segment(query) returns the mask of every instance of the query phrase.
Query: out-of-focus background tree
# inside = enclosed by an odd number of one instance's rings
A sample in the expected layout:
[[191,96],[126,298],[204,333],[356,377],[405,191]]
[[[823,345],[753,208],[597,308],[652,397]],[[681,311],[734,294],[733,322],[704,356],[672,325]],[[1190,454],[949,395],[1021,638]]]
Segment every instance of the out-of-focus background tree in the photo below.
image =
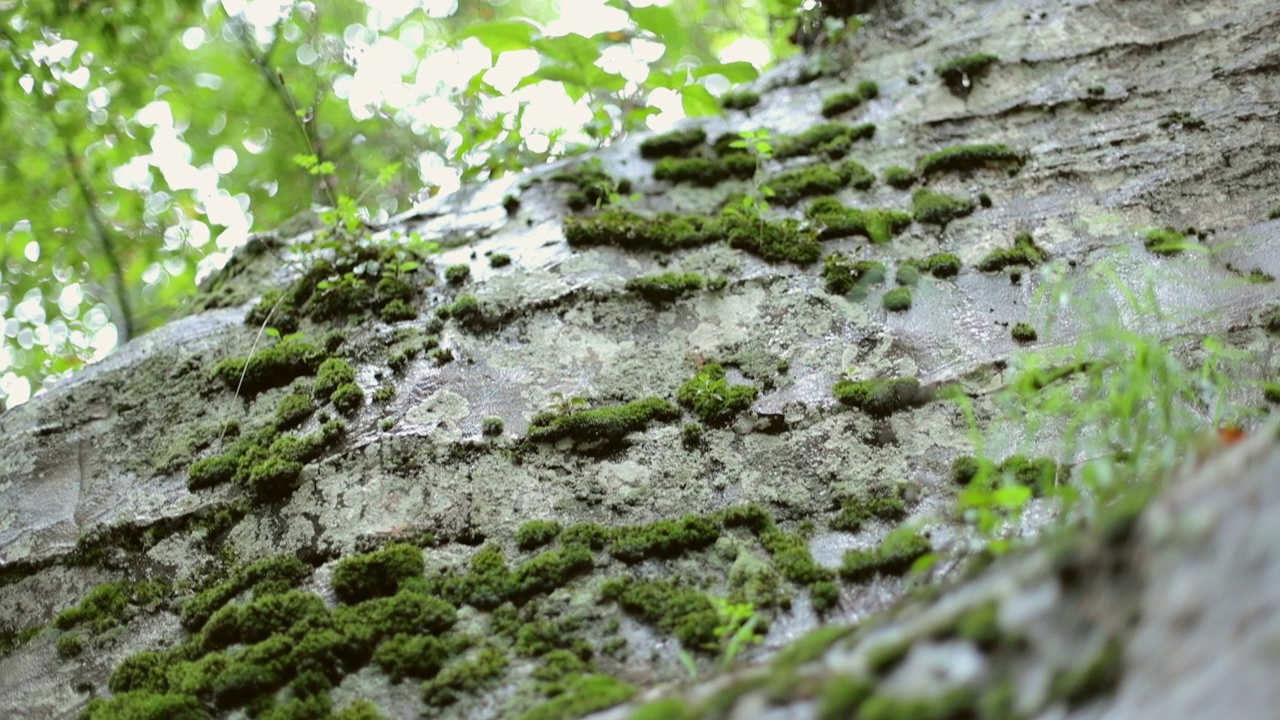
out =
[[4,330],[0,353],[0,408],[22,403],[43,387],[169,319],[193,295],[196,284],[254,232],[273,229],[303,211],[355,200],[367,221],[378,222],[434,194],[590,149],[642,128],[664,129],[683,117],[720,113],[716,97],[795,49],[788,37],[815,0],[676,0],[649,2],[618,0],[246,0],[146,2],[139,0],[0,0],[0,313]]

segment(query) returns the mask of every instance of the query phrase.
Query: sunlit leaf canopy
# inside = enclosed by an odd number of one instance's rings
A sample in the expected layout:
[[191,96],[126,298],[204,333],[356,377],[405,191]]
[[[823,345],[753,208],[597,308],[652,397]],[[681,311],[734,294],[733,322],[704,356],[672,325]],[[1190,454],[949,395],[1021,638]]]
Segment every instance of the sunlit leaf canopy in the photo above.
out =
[[219,266],[253,232],[276,228],[301,212],[357,198],[364,218],[376,223],[430,196],[600,146],[641,128],[663,129],[685,116],[719,113],[714,98],[793,50],[786,40],[802,0],[627,2],[623,0],[327,0],[323,3],[257,0],[143,2],[139,0],[0,0],[0,313],[5,327],[0,352],[0,407],[11,407],[126,340],[166,322],[192,296],[198,279]]

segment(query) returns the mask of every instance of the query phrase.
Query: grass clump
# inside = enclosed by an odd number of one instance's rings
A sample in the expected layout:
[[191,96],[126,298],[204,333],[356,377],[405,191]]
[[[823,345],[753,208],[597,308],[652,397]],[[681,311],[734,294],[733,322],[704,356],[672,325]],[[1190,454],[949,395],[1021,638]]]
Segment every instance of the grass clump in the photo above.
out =
[[1015,236],[1013,249],[998,249],[991,252],[977,265],[978,269],[987,272],[999,271],[1012,266],[1021,266],[1034,267],[1041,264],[1049,255],[1035,243],[1031,234],[1027,232],[1020,232]]
[[727,110],[747,110],[759,104],[760,100],[760,94],[751,90],[743,90],[725,93],[720,99],[721,107]]
[[910,287],[902,286],[887,291],[882,298],[882,305],[885,310],[892,312],[901,312],[910,309],[912,302],[912,295]]
[[969,170],[994,165],[1011,165],[1019,168],[1025,161],[1024,157],[1016,151],[1003,144],[972,144],[954,146],[942,149],[925,156],[919,160],[917,165],[919,174],[926,178],[934,174],[946,171]]
[[852,294],[859,299],[865,296],[868,287],[884,282],[887,271],[885,265],[878,261],[867,260],[853,261],[843,254],[831,254],[824,259],[823,277],[827,291],[837,295],[847,295]]
[[1016,323],[1011,329],[1011,335],[1014,340],[1021,343],[1027,343],[1036,341],[1038,337],[1034,328],[1030,325],[1026,323]]
[[747,410],[758,395],[758,388],[750,385],[729,385],[722,365],[712,363],[707,365],[694,377],[684,383],[679,390],[677,397],[679,404],[690,410],[706,425],[715,426],[726,424],[742,411]]
[[876,548],[869,550],[851,550],[845,554],[840,572],[842,577],[850,581],[862,581],[876,574],[900,575],[906,572],[918,558],[932,551],[932,546],[928,539],[911,528],[899,528],[890,532]]
[[840,380],[833,386],[833,392],[837,400],[843,404],[860,409],[873,416],[886,417],[896,412],[923,403],[927,398],[916,378],[899,377],[901,378],[880,378],[860,381]]
[[623,405],[602,407],[565,413],[557,411],[541,412],[531,420],[528,435],[529,440],[535,442],[553,442],[569,437],[578,442],[601,442],[611,443],[619,441],[629,433],[643,430],[653,423],[673,421],[679,418],[680,410],[661,398],[652,397]]
[[1150,230],[1144,236],[1143,245],[1150,252],[1154,254],[1168,256],[1179,254],[1190,245],[1185,234],[1170,227]]
[[799,134],[781,138],[774,150],[774,157],[780,159],[810,155],[821,154],[831,159],[839,159],[846,155],[854,142],[874,137],[876,126],[869,123],[852,126],[839,123],[823,123],[815,126]]
[[422,576],[425,568],[421,548],[405,543],[397,543],[367,554],[345,558],[339,562],[334,571],[332,581],[333,589],[340,602],[351,604],[377,597],[394,594],[403,582],[412,578]]
[[519,549],[527,551],[546,545],[556,539],[560,535],[562,528],[558,522],[545,520],[532,520],[521,525],[518,529],[516,535],[516,544]]
[[860,164],[853,161],[846,161],[838,166],[833,167],[828,164],[817,164],[780,173],[768,179],[765,184],[773,191],[773,199],[779,204],[785,206],[793,205],[804,197],[833,193],[846,186],[852,186],[861,190],[869,189],[875,182],[875,176]]
[[653,177],[657,180],[675,183],[685,182],[704,187],[711,187],[730,179],[749,180],[755,176],[757,169],[757,161],[752,155],[744,153],[732,153],[716,159],[667,157],[659,160],[655,167]]
[[904,190],[915,184],[917,177],[916,173],[910,169],[899,166],[892,166],[885,170],[883,177],[885,183],[896,189]]
[[925,224],[934,224],[944,227],[952,221],[970,215],[975,208],[972,200],[955,197],[935,192],[925,188],[918,188],[912,196],[913,215],[916,221]]
[[671,271],[662,273],[637,277],[627,281],[625,286],[628,291],[638,294],[647,301],[657,304],[673,301],[681,297],[700,290],[707,284],[699,273],[676,273]]
[[223,359],[215,366],[212,374],[214,378],[223,382],[229,389],[237,390],[249,398],[265,390],[286,385],[298,377],[315,374],[327,356],[323,350],[313,344],[297,339],[290,339],[256,352],[247,358],[239,357]]
[[683,155],[707,140],[706,132],[700,127],[694,127],[661,134],[647,139],[640,144],[640,153],[643,158],[652,159],[674,156]]
[[805,216],[817,226],[819,239],[827,239],[857,235],[864,236],[876,243],[885,243],[890,241],[894,235],[900,232],[910,225],[912,219],[910,215],[899,211],[883,209],[859,209],[846,206],[833,197],[827,196],[814,199],[806,209]]

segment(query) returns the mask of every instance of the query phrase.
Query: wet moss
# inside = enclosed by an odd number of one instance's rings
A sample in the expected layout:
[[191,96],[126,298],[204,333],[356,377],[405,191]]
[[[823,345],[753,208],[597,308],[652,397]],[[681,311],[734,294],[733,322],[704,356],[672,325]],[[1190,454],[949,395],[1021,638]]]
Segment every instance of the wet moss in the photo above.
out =
[[512,259],[509,254],[501,253],[493,253],[488,257],[491,268],[500,268],[508,266],[512,263]]
[[760,100],[760,94],[751,90],[743,90],[725,93],[720,99],[721,107],[727,110],[747,110],[759,104]]
[[197,698],[185,695],[161,694],[140,690],[121,694],[108,699],[98,698],[92,699],[79,716],[80,720],[209,720],[211,717]]
[[751,385],[729,385],[723,367],[718,364],[712,363],[703,367],[699,373],[681,386],[678,392],[677,398],[680,405],[688,409],[706,425],[716,426],[725,425],[740,413],[748,409],[757,397],[759,389]]
[[754,177],[757,171],[757,161],[752,155],[741,153],[733,153],[716,159],[667,157],[658,161],[655,167],[653,177],[657,180],[675,183],[685,182],[704,187],[711,187],[730,179],[749,180]]
[[899,166],[892,166],[885,170],[883,176],[884,182],[894,188],[902,190],[906,189],[914,185],[917,179],[917,175],[913,170]]
[[243,485],[257,500],[270,501],[277,501],[288,497],[300,484],[303,467],[301,463],[280,457],[269,457],[251,467]]
[[862,165],[853,161],[846,161],[837,166],[821,163],[779,173],[767,179],[764,184],[773,191],[773,200],[780,205],[787,206],[793,205],[806,197],[833,193],[847,186],[862,190],[868,189],[875,183],[875,176]]
[[558,522],[545,520],[531,520],[521,525],[517,530],[515,538],[517,547],[522,550],[529,551],[548,544],[555,540],[560,535],[562,528]]
[[206,653],[221,650],[238,644],[251,645],[265,641],[275,635],[285,633],[297,622],[314,621],[319,622],[328,617],[329,612],[320,598],[315,594],[294,590],[282,593],[265,595],[245,604],[228,604],[213,613],[203,627],[200,637],[200,648]]
[[860,300],[866,296],[867,288],[884,282],[886,271],[884,264],[877,260],[860,260],[852,263],[847,256],[838,253],[827,256],[822,262],[822,277],[828,292],[834,295],[851,295]]
[[490,646],[480,649],[473,658],[448,665],[434,678],[423,683],[422,688],[422,698],[427,705],[433,707],[446,707],[456,702],[461,695],[477,693],[495,682],[505,671],[508,665],[508,660],[505,654],[497,648]]
[[315,381],[312,386],[312,396],[322,401],[330,400],[335,391],[341,386],[355,381],[355,371],[348,362],[340,358],[329,358],[319,365]]
[[617,442],[630,433],[640,431],[657,422],[667,422],[678,419],[680,413],[677,408],[661,398],[652,397],[647,399],[616,406],[608,406],[567,413],[553,411],[541,413],[531,420],[528,433],[529,440],[533,442],[553,442],[566,438],[571,438],[579,442]]
[[394,594],[404,581],[422,576],[425,567],[421,549],[405,543],[397,543],[367,554],[344,558],[335,568],[332,580],[333,589],[340,602],[349,604],[376,597]]
[[1021,343],[1027,343],[1036,341],[1038,336],[1034,328],[1030,325],[1026,323],[1016,323],[1011,329],[1011,335],[1014,340]]
[[64,633],[56,639],[55,648],[59,659],[64,660],[72,659],[81,655],[85,648],[85,641],[83,636],[78,633]]
[[1151,253],[1164,256],[1177,255],[1190,246],[1187,236],[1171,227],[1159,229],[1154,229],[1145,233],[1143,243],[1144,247]]
[[865,100],[876,99],[879,95],[879,88],[877,82],[870,80],[865,80],[858,83],[857,90],[861,97]]
[[53,625],[60,630],[68,631],[86,624],[94,632],[101,632],[116,625],[122,617],[134,594],[134,587],[128,582],[109,582],[95,586],[74,606],[61,611],[53,620]]
[[823,101],[821,112],[824,118],[831,118],[855,108],[863,102],[862,94],[856,91],[843,91],[827,96]]
[[666,272],[657,274],[641,276],[628,280],[625,286],[628,291],[638,294],[647,301],[654,303],[670,302],[702,289],[706,284],[702,276],[696,273],[685,273]]
[[1280,404],[1280,383],[1263,383],[1262,387],[1264,399],[1274,404]]
[[788,261],[800,265],[806,265],[816,261],[822,252],[814,236],[803,228],[799,222],[794,220],[768,221],[751,218],[741,214],[726,212],[721,219],[721,228],[730,246],[747,251],[767,261],[774,262]]
[[824,615],[837,606],[839,601],[840,591],[839,586],[831,581],[818,581],[809,585],[811,604],[817,614]]
[[452,285],[460,285],[468,281],[471,277],[470,266],[466,264],[455,264],[446,268],[444,272],[444,276],[447,282]]
[[670,580],[639,580],[628,577],[607,580],[601,587],[601,600],[617,602],[622,609],[642,621],[655,626],[663,633],[674,634],[686,649],[698,651],[713,651],[719,646],[716,629],[719,625],[719,615],[706,595]]
[[640,145],[640,155],[647,159],[652,159],[683,155],[707,140],[706,132],[700,127],[692,127],[654,136],[643,141]]
[[445,664],[449,657],[448,649],[442,641],[436,637],[399,633],[382,642],[374,653],[374,660],[384,672],[388,674],[395,683],[407,678],[427,679],[434,677]]
[[1280,206],[1277,206],[1270,211],[1267,215],[1267,220],[1273,220],[1280,219]]
[[771,553],[775,569],[785,578],[794,583],[802,585],[831,580],[834,576],[831,571],[818,565],[814,560],[805,537],[798,533],[787,533],[775,528],[762,532],[759,537],[762,545]]
[[299,377],[315,374],[328,354],[321,349],[303,340],[291,339],[260,350],[247,358],[241,357],[227,358],[217,363],[212,376],[233,390],[239,389],[240,393],[248,397],[252,397],[265,390],[286,385]]
[[957,276],[963,264],[956,255],[949,253],[937,253],[922,259],[909,259],[903,263],[912,266],[923,272],[927,272],[938,278],[947,278]]
[[[984,466],[990,465],[990,461],[969,455],[956,457],[951,464],[950,475],[952,482],[958,485],[965,486],[969,484],[982,473],[984,473]],[[990,466],[985,472],[993,471],[995,466]]]
[[998,61],[998,57],[990,54],[980,53],[955,58],[937,67],[936,72],[953,93],[962,94],[967,94],[973,80],[985,73],[990,66]]
[[[451,303],[437,308],[436,313],[440,319],[453,319],[463,326],[473,330],[479,330],[491,325],[492,321],[487,317],[478,299],[472,295],[460,295]],[[439,349],[435,348],[432,352]]]
[[561,543],[566,546],[572,544],[579,544],[594,550],[602,550],[610,540],[610,531],[603,526],[595,523],[579,523],[566,528],[561,535]]
[[890,241],[894,235],[908,227],[913,219],[909,214],[898,211],[882,209],[860,209],[847,207],[834,198],[829,196],[815,199],[806,209],[805,215],[811,221],[819,226],[818,238],[825,239],[858,235],[864,236],[876,243],[884,243]]
[[905,286],[895,288],[886,292],[882,298],[882,304],[885,310],[892,312],[901,312],[910,309],[912,302],[912,294],[910,288]]
[[373,394],[373,400],[380,404],[385,404],[394,398],[396,391],[394,385],[384,385],[377,388]]
[[626,563],[633,564],[649,558],[671,558],[692,551],[710,547],[720,536],[722,530],[714,518],[687,515],[678,520],[660,520],[645,525],[620,527],[613,531],[608,549],[611,556]]
[[609,209],[593,217],[573,217],[565,219],[564,232],[569,245],[580,247],[610,245],[630,250],[647,250],[668,251],[710,244],[723,238],[718,219],[663,213],[651,219],[625,210]]
[[681,434],[682,444],[686,449],[692,449],[701,445],[704,439],[704,428],[702,424],[695,422],[690,422],[682,426]]
[[995,165],[1018,168],[1026,161],[1022,154],[1003,144],[969,144],[948,147],[922,157],[917,164],[919,174],[925,178],[944,171],[967,171]]
[[330,396],[330,400],[337,411],[346,415],[351,415],[363,405],[364,399],[364,392],[354,381],[341,384]]
[[918,558],[932,551],[932,546],[928,539],[911,528],[899,528],[890,532],[876,548],[869,550],[853,550],[846,552],[842,562],[840,573],[844,579],[854,582],[866,580],[876,574],[900,575],[906,572]]
[[197,594],[183,605],[180,615],[184,627],[191,632],[199,631],[211,615],[243,591],[256,586],[295,587],[312,575],[312,568],[292,555],[281,555],[264,559],[235,569],[226,580]]
[[563,586],[572,579],[588,572],[593,568],[594,562],[591,552],[581,545],[573,544],[560,549],[545,551],[517,567],[511,576],[509,596],[518,603],[526,602],[535,595],[549,593]]
[[895,484],[877,484],[844,501],[839,512],[830,523],[830,528],[837,531],[850,532],[857,532],[861,530],[865,522],[875,519],[890,521],[897,521],[906,517],[906,508],[901,487]]
[[1013,249],[997,249],[988,254],[977,266],[979,270],[986,272],[999,271],[1012,266],[1020,265],[1030,267],[1034,267],[1042,263],[1049,255],[1035,243],[1032,235],[1027,232],[1020,232],[1015,236]]
[[821,154],[831,159],[838,159],[846,156],[855,141],[873,138],[876,130],[875,124],[848,125],[840,123],[823,123],[815,126],[797,135],[781,137],[774,150],[774,155],[778,160],[807,155]]
[[284,430],[292,428],[301,423],[314,412],[315,408],[309,396],[301,393],[287,396],[278,403],[275,414],[275,421],[277,428]]
[[925,188],[919,188],[913,192],[912,199],[913,215],[916,221],[925,224],[934,224],[944,227],[952,221],[970,214],[974,211],[974,203],[970,199],[959,198],[935,192]]

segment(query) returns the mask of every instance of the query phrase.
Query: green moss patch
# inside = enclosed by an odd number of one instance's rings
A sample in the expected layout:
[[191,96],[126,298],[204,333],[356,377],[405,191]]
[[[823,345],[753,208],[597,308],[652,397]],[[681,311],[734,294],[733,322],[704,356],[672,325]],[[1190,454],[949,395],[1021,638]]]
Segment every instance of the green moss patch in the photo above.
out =
[[519,549],[527,551],[535,549],[551,543],[560,535],[562,528],[558,522],[545,520],[531,520],[521,525],[516,532],[516,544]]
[[904,286],[892,289],[886,292],[882,298],[882,305],[885,310],[892,312],[902,312],[910,309],[912,302],[912,294],[910,288]]
[[456,702],[461,695],[474,694],[492,685],[505,672],[509,662],[504,653],[495,647],[484,647],[472,658],[449,665],[434,678],[423,683],[422,688],[422,696],[425,703],[432,707],[446,707]]
[[247,589],[256,588],[255,592],[286,589],[298,586],[312,574],[312,568],[291,555],[281,555],[268,558],[237,568],[223,581],[202,591],[183,604],[180,615],[184,627],[191,632],[199,631],[211,615]]
[[861,190],[869,189],[875,182],[875,176],[860,164],[853,161],[846,161],[835,167],[828,164],[817,164],[776,174],[768,179],[764,184],[773,191],[773,199],[780,205],[789,206],[806,197],[833,193],[846,186],[851,186]]
[[832,159],[838,159],[847,155],[854,142],[873,138],[876,128],[874,124],[848,125],[837,123],[823,123],[815,126],[799,134],[780,138],[774,150],[774,156],[780,159],[819,154]]
[[880,378],[860,381],[840,380],[833,386],[833,392],[837,400],[843,404],[860,409],[874,416],[883,417],[927,401],[927,394],[922,390],[917,378]]
[[126,620],[133,609],[156,604],[167,592],[165,587],[157,583],[108,582],[95,586],[75,605],[60,612],[53,620],[53,626],[64,632],[83,627],[95,633],[100,633]]
[[721,240],[724,236],[717,218],[664,213],[652,218],[646,218],[630,211],[609,209],[594,217],[572,217],[565,220],[564,232],[569,245],[577,247],[610,245],[630,250],[649,250],[668,251],[705,245]]
[[299,377],[315,374],[327,356],[325,351],[305,341],[290,339],[259,350],[247,358],[241,357],[227,358],[217,363],[212,376],[233,390],[237,389],[245,396],[252,397],[265,390],[286,385]]
[[720,525],[715,519],[689,515],[679,520],[660,520],[646,525],[630,526],[614,529],[608,549],[611,556],[624,562],[633,564],[646,559],[674,557],[712,545],[721,535]]
[[518,720],[563,720],[581,717],[594,712],[612,707],[628,700],[637,692],[635,687],[612,676],[595,674],[583,674],[569,680],[562,692],[547,702],[520,715]]
[[743,153],[732,153],[716,159],[667,157],[658,161],[654,170],[653,179],[675,183],[685,182],[704,187],[711,187],[730,179],[749,180],[755,176],[757,169],[757,161],[752,155]]
[[1044,262],[1049,254],[1036,244],[1031,234],[1027,232],[1020,232],[1015,236],[1013,249],[998,249],[991,252],[977,265],[978,269],[987,272],[999,271],[1012,266],[1021,266],[1034,267]]
[[866,260],[852,261],[844,254],[832,254],[825,257],[822,275],[828,292],[838,295],[854,295],[858,300],[866,296],[867,287],[883,283],[886,277],[887,270],[884,264],[878,261]]
[[917,222],[945,226],[954,220],[971,214],[975,208],[972,200],[955,197],[935,192],[925,188],[918,188],[912,195],[913,216]]
[[896,189],[904,190],[914,185],[917,180],[917,175],[913,170],[899,166],[892,166],[885,170],[883,177],[885,183]]
[[1026,161],[1023,155],[1003,144],[970,144],[953,146],[939,150],[921,158],[917,165],[919,174],[924,178],[945,171],[967,171],[995,165],[1018,168]]
[[656,304],[670,302],[703,289],[707,282],[698,273],[685,273],[665,272],[657,274],[642,276],[628,280],[625,286],[628,291],[635,293],[648,301]]
[[890,241],[894,235],[900,232],[910,225],[912,219],[911,215],[899,211],[882,209],[865,209],[851,208],[839,202],[835,197],[818,197],[810,203],[805,212],[807,218],[817,226],[819,239],[826,239],[859,235],[864,236],[876,243],[884,243]]
[[241,437],[226,452],[198,460],[188,470],[188,489],[194,491],[231,481],[235,482],[251,492],[256,499],[273,500],[284,498],[296,487],[302,465],[315,459],[340,439],[345,430],[345,423],[335,420],[327,423],[316,433],[304,436],[282,434],[272,425]]
[[705,131],[700,127],[693,127],[654,136],[647,139],[641,143],[640,150],[641,156],[647,159],[652,159],[682,155],[705,142],[707,138]]
[[758,388],[750,385],[729,385],[722,366],[713,363],[707,365],[694,377],[684,383],[679,390],[677,397],[679,404],[689,409],[705,424],[713,426],[726,424],[740,413],[748,409],[758,394]]
[[553,442],[566,438],[571,438],[578,442],[598,442],[615,443],[630,433],[645,430],[651,423],[675,421],[681,415],[677,408],[661,398],[653,397],[647,399],[616,406],[609,406],[571,412],[550,411],[538,414],[531,420],[527,438],[533,442]]
[[669,580],[641,580],[626,577],[607,581],[601,587],[601,600],[617,602],[623,610],[664,633],[675,635],[684,647],[691,650],[714,651],[718,646],[719,615],[709,598],[703,593]]
[[1011,335],[1014,340],[1021,343],[1027,343],[1036,341],[1038,337],[1036,330],[1030,325],[1026,323],[1016,323],[1011,329]]
[[362,555],[345,558],[334,569],[332,583],[335,594],[342,603],[353,603],[376,597],[394,594],[403,582],[411,578],[423,576],[424,564],[421,548],[402,543],[390,545],[383,549]]
[[1162,129],[1179,129],[1196,130],[1204,128],[1206,124],[1204,120],[1189,113],[1184,111],[1174,111],[1165,114],[1158,120],[1157,125]]
[[992,489],[1003,481],[1033,489],[1037,494],[1041,494],[1056,483],[1058,468],[1057,463],[1050,458],[1044,457],[1031,459],[1021,454],[1013,454],[997,465],[988,459],[971,456],[962,456],[955,459],[951,467],[951,480],[959,485],[975,485],[984,489]]
[[929,540],[910,528],[899,528],[890,532],[876,548],[869,550],[850,550],[844,556],[840,573],[845,580],[857,582],[868,579],[876,574],[893,575],[901,575],[911,568],[915,561],[933,550]]
[[880,484],[872,487],[855,496],[844,500],[839,512],[830,524],[832,530],[847,532],[859,532],[866,522],[873,520],[899,521],[906,517],[907,512],[902,490],[899,486],[890,484]]
[[802,266],[817,261],[821,252],[816,238],[797,221],[790,219],[771,221],[757,219],[741,213],[726,211],[721,217],[721,226],[728,244],[732,247],[749,252],[767,261],[774,262],[789,261]]

